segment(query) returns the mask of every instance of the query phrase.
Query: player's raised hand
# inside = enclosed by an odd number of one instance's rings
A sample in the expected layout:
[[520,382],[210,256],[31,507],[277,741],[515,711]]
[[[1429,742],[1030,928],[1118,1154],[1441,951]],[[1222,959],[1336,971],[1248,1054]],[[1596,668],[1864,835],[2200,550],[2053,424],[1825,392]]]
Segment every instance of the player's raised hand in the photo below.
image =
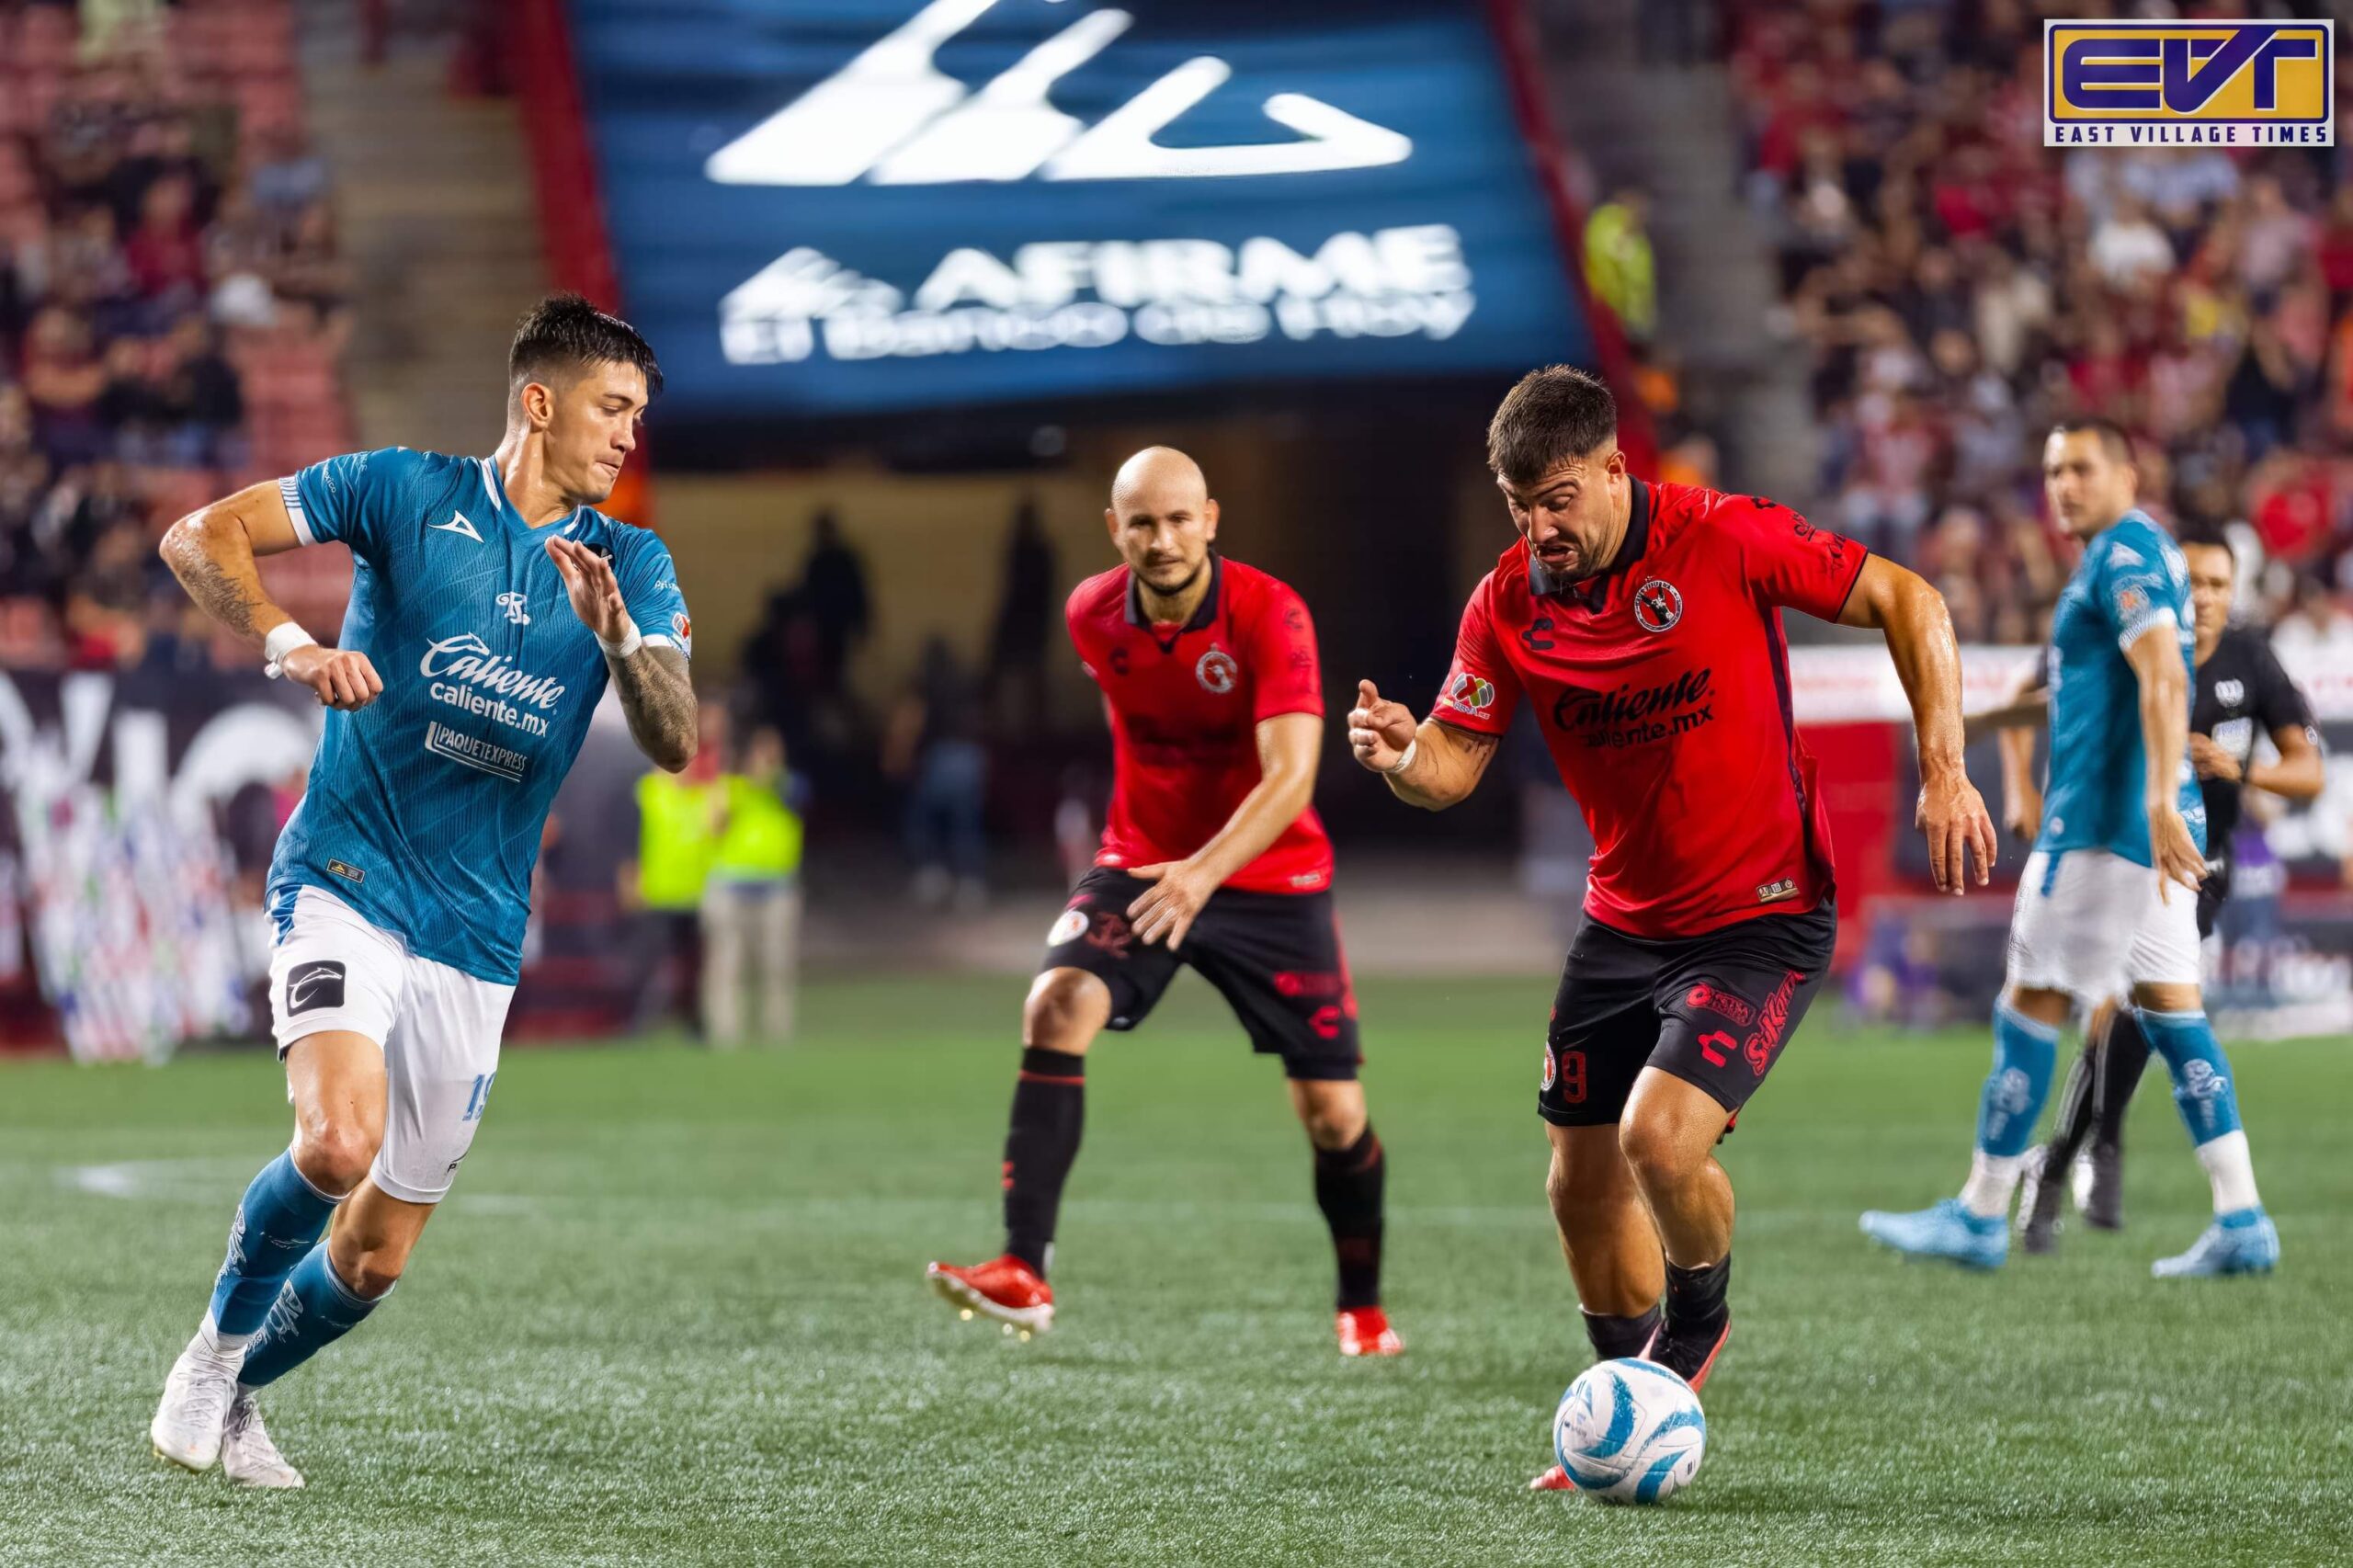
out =
[[1959,895],[1966,890],[1969,858],[1974,854],[1978,886],[1987,885],[1998,846],[1993,822],[1978,790],[1958,768],[1924,783],[1915,824],[1926,835],[1934,883],[1938,890]]
[[2161,903],[2169,903],[2170,888],[2176,882],[2194,892],[2207,875],[2206,860],[2180,812],[2170,801],[2153,804],[2148,813],[2153,860],[2159,876]]
[[1148,944],[1165,939],[1169,949],[1175,952],[1218,885],[1201,868],[1189,861],[1173,861],[1129,869],[1129,875],[1155,883],[1130,904],[1127,915],[1138,937]]
[[1352,755],[1362,767],[1378,773],[1386,773],[1395,767],[1415,738],[1418,727],[1410,710],[1404,704],[1381,699],[1371,680],[1359,680],[1357,706],[1347,715],[1348,738]]
[[278,665],[284,676],[313,690],[324,706],[341,711],[353,711],[368,706],[382,692],[382,683],[365,653],[308,643],[289,653]]
[[609,561],[600,554],[571,540],[551,536],[547,542],[547,551],[564,581],[572,608],[584,623],[607,642],[623,642],[632,623]]

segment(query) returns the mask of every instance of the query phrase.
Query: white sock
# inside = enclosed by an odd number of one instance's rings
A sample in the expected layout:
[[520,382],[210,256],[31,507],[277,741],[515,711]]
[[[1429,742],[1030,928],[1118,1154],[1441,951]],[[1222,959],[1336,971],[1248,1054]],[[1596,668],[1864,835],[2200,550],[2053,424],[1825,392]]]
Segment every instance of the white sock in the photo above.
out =
[[2006,1215],[2027,1156],[2023,1155],[1997,1156],[1980,1150],[1973,1153],[1971,1172],[1959,1197],[1971,1214],[1980,1218],[1994,1218]]
[[241,1356],[254,1336],[250,1334],[235,1335],[221,1333],[209,1312],[199,1329],[199,1337],[212,1353],[224,1358]]
[[2221,1215],[2259,1205],[2247,1137],[2242,1128],[2197,1146],[2196,1155],[2210,1177],[2214,1212]]

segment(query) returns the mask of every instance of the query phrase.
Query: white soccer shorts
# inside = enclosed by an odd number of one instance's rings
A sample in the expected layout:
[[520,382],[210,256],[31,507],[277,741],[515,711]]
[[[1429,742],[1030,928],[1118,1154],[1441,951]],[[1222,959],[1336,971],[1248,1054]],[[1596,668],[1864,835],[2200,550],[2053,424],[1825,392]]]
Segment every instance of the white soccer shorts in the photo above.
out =
[[281,1061],[295,1040],[328,1030],[356,1032],[378,1043],[388,1073],[385,1125],[370,1178],[389,1196],[416,1204],[438,1203],[446,1195],[480,1123],[498,1066],[503,1027],[514,989],[414,955],[400,937],[371,924],[341,900],[321,889],[303,887],[279,921],[269,976],[274,1036]]
[[2101,849],[2068,849],[2056,856],[2038,850],[2027,861],[2015,905],[2007,958],[2007,979],[2010,986],[2065,992],[2087,1006],[2140,983],[2200,984],[2204,977],[2194,891],[2177,885],[2161,900],[2157,871]]

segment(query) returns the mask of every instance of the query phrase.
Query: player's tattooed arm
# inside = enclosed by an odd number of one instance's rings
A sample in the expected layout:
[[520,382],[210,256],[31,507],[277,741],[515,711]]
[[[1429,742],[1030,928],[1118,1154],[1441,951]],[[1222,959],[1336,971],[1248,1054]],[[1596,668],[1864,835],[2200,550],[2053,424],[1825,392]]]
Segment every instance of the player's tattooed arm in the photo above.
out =
[[628,657],[607,659],[633,741],[647,756],[669,771],[681,772],[695,756],[699,744],[698,709],[686,658],[676,649],[642,645]]
[[256,484],[183,517],[165,531],[158,552],[196,604],[216,621],[257,646],[274,628],[291,618],[268,599],[259,577],[256,557],[294,548],[300,541],[275,481]]
[[1351,752],[1361,767],[1382,775],[1393,794],[1409,804],[1434,811],[1451,806],[1473,792],[1497,749],[1500,738],[1432,719],[1416,725],[1409,710],[1400,703],[1381,699],[1372,682],[1360,680],[1358,704],[1347,716]]
[[695,756],[699,743],[698,711],[686,657],[677,650],[640,644],[623,655],[613,651],[631,641],[636,630],[608,559],[577,542],[557,536],[549,539],[546,548],[564,582],[572,608],[605,645],[609,670],[634,742],[649,758],[669,772],[682,772]]
[[[292,618],[269,598],[260,580],[256,558],[292,550],[301,543],[277,481],[257,483],[180,518],[167,528],[158,547],[160,555],[194,602],[213,619],[256,647]],[[365,653],[324,647],[306,642],[284,653],[278,666],[288,678],[313,690],[324,706],[347,711],[367,706],[383,688]]]

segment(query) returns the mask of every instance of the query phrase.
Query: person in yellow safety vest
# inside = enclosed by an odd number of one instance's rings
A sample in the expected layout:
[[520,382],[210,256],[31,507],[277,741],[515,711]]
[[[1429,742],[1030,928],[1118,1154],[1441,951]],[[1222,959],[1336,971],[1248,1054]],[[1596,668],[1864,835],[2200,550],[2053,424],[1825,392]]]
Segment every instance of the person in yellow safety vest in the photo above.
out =
[[620,866],[620,896],[622,909],[633,915],[631,1029],[640,1033],[675,1017],[692,1017],[701,926],[700,908],[724,819],[720,765],[725,742],[723,710],[706,704],[700,710],[698,755],[681,775],[652,770],[638,780],[633,792],[639,823],[639,855]]
[[759,1037],[771,1044],[790,1039],[793,1030],[802,895],[800,878],[804,839],[798,783],[788,771],[785,744],[774,727],[754,729],[742,749],[738,770],[719,779],[722,823],[700,909],[704,952],[702,1009],[707,1040],[715,1047],[733,1047],[745,1038],[745,1002],[750,982],[757,981]]
[[1656,297],[1653,247],[1646,231],[1646,199],[1642,193],[1628,189],[1590,213],[1584,233],[1584,263],[1588,290],[1613,312],[1635,343],[1648,343],[1656,325]]

